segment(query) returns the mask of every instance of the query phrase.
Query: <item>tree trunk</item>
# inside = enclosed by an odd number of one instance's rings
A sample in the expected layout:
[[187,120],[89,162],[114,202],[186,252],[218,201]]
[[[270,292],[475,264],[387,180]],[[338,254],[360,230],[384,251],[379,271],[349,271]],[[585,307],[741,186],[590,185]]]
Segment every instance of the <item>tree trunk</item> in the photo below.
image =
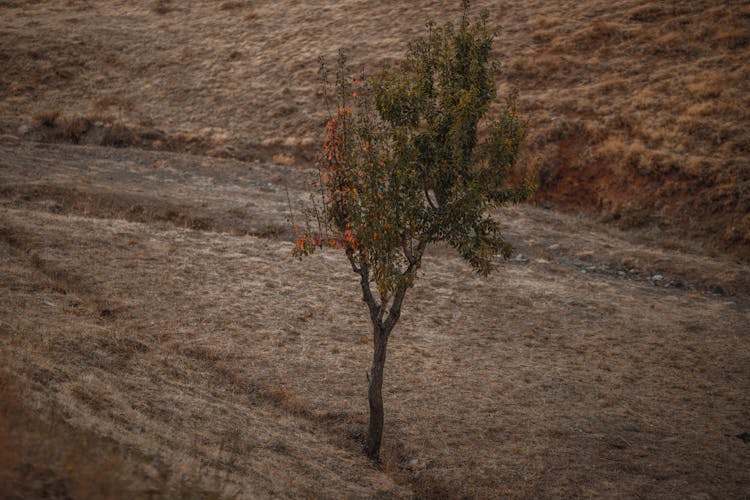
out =
[[382,388],[384,368],[388,335],[386,330],[381,325],[374,325],[373,330],[373,338],[374,348],[372,365],[370,375],[368,392],[370,411],[370,416],[368,432],[365,445],[365,452],[368,457],[373,460],[378,460],[381,444],[384,420],[384,410],[382,396]]

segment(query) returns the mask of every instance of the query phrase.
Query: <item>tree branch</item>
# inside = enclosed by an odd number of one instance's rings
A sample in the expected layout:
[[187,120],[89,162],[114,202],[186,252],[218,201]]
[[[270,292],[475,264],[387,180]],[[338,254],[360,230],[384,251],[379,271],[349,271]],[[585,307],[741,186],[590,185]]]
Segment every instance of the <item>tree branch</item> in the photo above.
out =
[[388,316],[383,326],[384,330],[388,336],[400,317],[401,307],[408,288],[406,285],[400,285],[394,296],[393,303],[391,306]]
[[[387,318],[383,326],[387,336],[389,335],[393,328],[400,318],[402,304],[409,286],[403,282],[397,289],[394,295],[392,304]],[[406,276],[415,271],[420,267],[423,254],[427,244],[427,239],[420,241],[417,247],[412,261],[402,275]]]
[[359,273],[361,278],[360,282],[363,293],[363,300],[368,306],[372,323],[379,328],[382,327],[382,324],[380,312],[381,307],[380,306],[374,297],[370,288],[369,277],[369,270],[366,264],[362,263]]
[[414,263],[412,252],[410,251],[409,246],[407,242],[406,236],[404,235],[401,241],[403,253],[410,265]]
[[352,269],[354,273],[361,274],[361,270],[358,266],[357,268],[356,262],[353,255],[353,251],[351,248],[347,248],[346,253],[348,259],[351,265]]

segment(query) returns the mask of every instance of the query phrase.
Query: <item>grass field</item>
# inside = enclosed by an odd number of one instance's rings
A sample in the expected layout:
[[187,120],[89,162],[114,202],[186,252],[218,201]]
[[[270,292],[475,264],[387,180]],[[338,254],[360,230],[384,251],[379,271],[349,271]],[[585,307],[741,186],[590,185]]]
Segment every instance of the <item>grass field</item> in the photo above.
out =
[[425,18],[454,19],[460,7],[439,2],[348,2],[0,0],[0,302],[0,496],[12,498],[268,498],[282,497],[479,498],[744,498],[750,496],[750,266],[750,165],[748,161],[748,71],[750,11],[746,2],[543,1],[474,3],[474,8],[491,7],[491,21],[500,28],[495,51],[502,64],[497,80],[502,94],[517,86],[530,124],[525,163],[539,166],[540,189],[531,205],[506,208],[495,214],[519,252],[488,279],[477,277],[449,248],[431,248],[390,343],[384,386],[386,418],[382,464],[371,464],[360,451],[367,422],[366,377],[372,349],[367,316],[345,256],[329,251],[301,262],[291,258],[289,207],[307,199],[312,163],[326,114],[316,81],[318,55],[333,59],[340,45],[370,71],[398,60],[407,40],[421,33]]

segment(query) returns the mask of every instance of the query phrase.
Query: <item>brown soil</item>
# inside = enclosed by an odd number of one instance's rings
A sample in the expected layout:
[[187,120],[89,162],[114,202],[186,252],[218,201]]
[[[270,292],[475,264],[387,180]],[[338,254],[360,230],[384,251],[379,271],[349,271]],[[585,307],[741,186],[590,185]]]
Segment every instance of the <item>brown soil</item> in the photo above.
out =
[[[423,0],[416,2],[281,2],[239,1],[211,2],[163,0],[132,2],[109,0],[39,0],[32,2],[0,1],[0,132],[37,140],[148,148],[310,166],[326,114],[316,79],[318,55],[332,61],[339,46],[348,50],[353,65],[373,71],[386,62],[398,60],[408,39],[420,34],[426,17],[442,22],[456,17],[459,5]],[[706,248],[729,252],[746,260],[750,254],[750,86],[750,8],[745,1],[674,0],[655,4],[641,0],[615,0],[496,2],[476,0],[474,8],[492,7],[491,24],[502,27],[495,48],[503,67],[496,77],[502,92],[518,86],[531,126],[527,157],[539,160],[539,204],[595,213],[624,227],[645,228],[700,242]]]
[[[0,339],[5,387],[22,387],[12,399],[38,419],[24,424],[0,404],[0,440],[25,444],[27,453],[1,453],[1,487],[19,497],[81,491],[80,496],[109,496],[372,497],[558,497],[741,498],[750,495],[750,445],[743,438],[750,430],[750,271],[747,264],[646,230],[623,231],[586,218],[524,205],[497,213],[520,252],[486,280],[475,275],[447,248],[433,249],[391,341],[385,381],[386,424],[383,463],[375,467],[359,451],[367,417],[365,374],[372,353],[365,310],[358,297],[358,285],[343,256],[329,251],[299,263],[284,236],[289,205],[305,200],[306,169],[162,152],[4,140],[0,141]],[[37,452],[41,438],[70,453],[48,458]],[[101,488],[77,489],[97,468],[101,463]],[[88,452],[75,443],[85,436]]]

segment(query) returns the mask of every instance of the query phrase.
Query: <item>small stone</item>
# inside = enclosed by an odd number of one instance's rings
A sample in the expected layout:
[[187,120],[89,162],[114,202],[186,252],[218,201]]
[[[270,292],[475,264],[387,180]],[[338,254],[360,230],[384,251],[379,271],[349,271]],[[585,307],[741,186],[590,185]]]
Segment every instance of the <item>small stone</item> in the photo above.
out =
[[670,285],[677,288],[683,288],[686,286],[686,282],[682,279],[681,278],[677,278],[675,279],[670,281]]
[[17,131],[20,136],[24,136],[25,135],[30,131],[30,127],[28,125],[24,124],[23,124],[19,126]]
[[623,277],[627,274],[623,271],[617,271],[618,276]]
[[661,281],[665,278],[663,276],[659,274],[654,274],[656,275],[651,276],[651,280],[654,281]]

